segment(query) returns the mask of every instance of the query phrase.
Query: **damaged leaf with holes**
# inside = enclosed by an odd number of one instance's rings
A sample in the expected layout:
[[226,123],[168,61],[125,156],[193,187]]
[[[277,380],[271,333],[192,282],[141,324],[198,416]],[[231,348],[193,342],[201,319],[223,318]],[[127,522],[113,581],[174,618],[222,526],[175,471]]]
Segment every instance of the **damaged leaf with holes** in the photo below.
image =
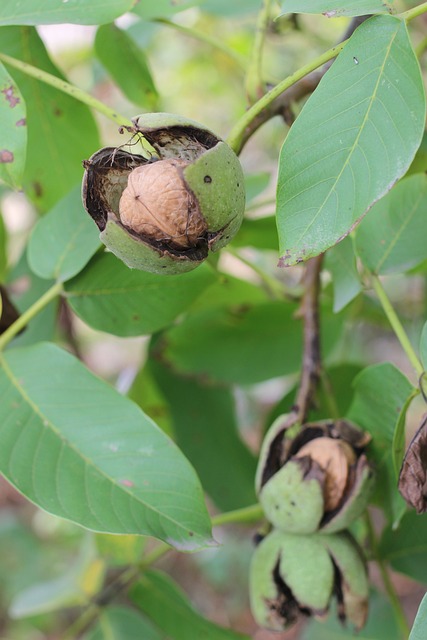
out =
[[210,251],[218,251],[232,239],[240,227],[244,213],[245,195],[243,174],[238,158],[228,145],[206,128],[192,121],[171,114],[158,113],[141,115],[133,120],[134,126],[128,130],[137,139],[144,139],[155,151],[150,157],[108,147],[100,150],[84,163],[83,200],[86,209],[98,226],[102,243],[129,267],[161,274],[176,274],[194,269],[206,259]]

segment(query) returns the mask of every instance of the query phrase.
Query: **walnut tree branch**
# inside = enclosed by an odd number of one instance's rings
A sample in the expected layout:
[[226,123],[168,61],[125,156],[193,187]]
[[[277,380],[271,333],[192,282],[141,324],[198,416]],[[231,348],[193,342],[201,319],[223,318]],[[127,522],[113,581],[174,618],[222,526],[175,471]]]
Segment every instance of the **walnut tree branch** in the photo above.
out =
[[[242,140],[241,149],[254,133],[266,122],[276,116],[281,116],[287,125],[291,126],[295,118],[292,105],[301,100],[315,90],[323,76],[330,67],[334,60],[330,60],[323,67],[321,71],[314,71],[297,82],[282,93],[268,108],[263,110],[257,117],[253,119],[245,131]],[[347,30],[339,42],[342,42],[349,38],[360,24],[371,16],[367,15],[353,18]]]

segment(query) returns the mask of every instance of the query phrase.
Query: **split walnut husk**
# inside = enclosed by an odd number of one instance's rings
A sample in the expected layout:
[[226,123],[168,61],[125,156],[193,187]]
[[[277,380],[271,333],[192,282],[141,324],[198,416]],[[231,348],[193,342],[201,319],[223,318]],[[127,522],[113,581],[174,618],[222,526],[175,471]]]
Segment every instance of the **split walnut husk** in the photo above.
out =
[[139,116],[133,119],[134,127],[127,129],[136,137],[141,136],[150,144],[155,153],[150,157],[109,147],[100,150],[84,163],[83,204],[100,229],[100,238],[107,248],[130,267],[162,274],[176,274],[194,269],[207,258],[210,251],[215,252],[225,246],[237,233],[243,218],[245,202],[244,178],[238,158],[229,146],[213,133],[198,123],[169,114],[159,113]]
[[359,631],[364,625],[367,619],[369,587],[366,565],[361,549],[351,535],[347,532],[328,535],[314,534],[305,536],[273,530],[262,541],[256,549],[251,562],[250,577],[250,592],[251,608],[255,619],[260,626],[275,631],[282,631],[291,626],[303,616],[312,616],[323,618],[328,612],[331,603],[335,598],[339,620],[344,624],[350,623]]
[[286,417],[282,416],[273,424],[264,441],[257,470],[256,489],[266,517],[275,528],[287,532],[309,534],[316,532],[331,533],[346,529],[366,508],[374,481],[373,470],[364,451],[371,437],[347,420],[323,421],[305,424],[292,436],[281,426],[286,423]]

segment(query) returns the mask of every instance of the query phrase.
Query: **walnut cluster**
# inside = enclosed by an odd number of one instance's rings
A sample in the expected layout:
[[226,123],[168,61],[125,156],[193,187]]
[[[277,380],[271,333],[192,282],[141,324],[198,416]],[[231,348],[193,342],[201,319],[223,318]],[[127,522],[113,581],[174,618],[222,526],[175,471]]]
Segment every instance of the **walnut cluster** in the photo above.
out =
[[127,186],[122,193],[119,205],[119,213],[122,224],[129,229],[147,239],[166,242],[180,251],[195,247],[200,239],[206,234],[207,228],[206,223],[199,210],[198,203],[185,181],[183,171],[189,163],[185,160],[175,159],[166,159],[136,167],[129,175]]

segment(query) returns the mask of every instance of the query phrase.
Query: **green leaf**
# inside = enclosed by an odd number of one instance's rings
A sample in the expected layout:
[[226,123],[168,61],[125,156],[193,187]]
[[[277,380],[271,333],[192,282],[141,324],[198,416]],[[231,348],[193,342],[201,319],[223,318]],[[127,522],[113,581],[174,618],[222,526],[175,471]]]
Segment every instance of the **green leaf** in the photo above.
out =
[[7,270],[8,259],[7,248],[7,233],[5,225],[1,213],[0,214],[0,283],[4,281]]
[[89,0],[66,0],[25,0],[25,2],[16,2],[16,0],[2,0],[0,8],[0,25],[37,25],[69,23],[88,25],[95,25],[110,22],[132,8],[136,0]]
[[152,333],[168,325],[180,314],[208,287],[215,281],[215,274],[206,264],[193,271],[177,276],[163,276],[129,269],[112,254],[104,253],[95,256],[83,271],[66,284],[68,302],[77,315],[93,328],[120,336],[133,336]]
[[277,199],[277,214],[282,266],[289,266],[319,254],[338,242],[358,223],[375,201],[382,197],[407,170],[422,139],[425,119],[425,96],[418,62],[410,43],[405,22],[390,16],[374,16],[359,27],[309,99],[289,132],[281,151]]
[[[10,73],[17,83],[27,104],[27,123],[28,135],[27,158],[24,175],[23,186],[28,196],[41,210],[48,210],[77,184],[82,180],[82,160],[90,156],[100,145],[95,121],[88,107],[73,98],[10,67]],[[21,60],[63,79],[62,75],[51,61],[41,40],[34,28],[2,27],[0,31],[0,51]]]
[[420,355],[422,364],[425,370],[426,368],[427,370],[427,322],[426,322],[423,327],[420,340]]
[[234,399],[229,389],[203,385],[201,382],[175,375],[160,362],[151,361],[150,368],[172,416],[173,429],[178,445],[195,467],[205,489],[219,508],[223,510],[231,510],[255,503],[254,480],[256,468],[256,459],[243,443],[238,434],[234,408]]
[[[96,558],[94,546],[91,539],[85,539],[78,556],[64,573],[57,578],[35,584],[19,592],[14,597],[10,606],[10,615],[14,618],[21,618],[59,610],[65,608],[87,604],[90,598],[101,586],[104,575],[104,565]],[[85,586],[90,584],[90,593]]]
[[[37,277],[29,268],[27,261],[26,253],[24,253],[13,269],[8,275],[8,281],[11,285],[20,292],[11,299],[21,314],[35,303],[54,283]],[[52,340],[54,336],[58,306],[58,300],[54,300],[32,319],[30,323],[21,334],[14,338],[13,342],[13,346],[28,346],[44,340]]]
[[405,376],[395,367],[391,363],[369,366],[360,373],[355,382],[355,396],[347,416],[371,434],[372,440],[368,448],[368,455],[375,465],[377,477],[377,484],[374,496],[374,502],[384,509],[388,517],[394,521],[398,520],[405,508],[404,502],[397,490],[397,479],[400,466],[398,460],[402,459],[404,446],[403,437],[403,431],[406,412],[415,390]]
[[259,286],[224,273],[218,273],[218,279],[195,300],[191,307],[191,312],[229,306],[236,307],[267,302],[269,298],[266,292]]
[[93,628],[84,635],[83,640],[165,640],[164,634],[160,632],[148,621],[139,614],[133,608],[122,606],[112,606],[102,610],[97,623]]
[[423,138],[420,146],[409,169],[406,175],[418,173],[422,173],[427,171],[427,132],[424,132]]
[[300,640],[348,640],[348,638],[360,638],[370,640],[401,640],[402,634],[396,625],[394,613],[389,600],[383,595],[377,592],[373,592],[370,597],[369,602],[369,613],[367,623],[363,629],[357,633],[348,628],[344,627],[337,617],[330,614],[326,622],[311,621],[305,628]]
[[330,272],[333,279],[334,295],[333,312],[339,312],[357,296],[362,290],[362,286],[358,272],[353,247],[353,242],[351,238],[347,237],[341,242],[329,250],[326,255],[326,267]]
[[246,204],[248,204],[265,190],[269,184],[271,179],[271,174],[268,172],[259,172],[245,175]]
[[408,640],[424,640],[427,636],[427,593],[423,599],[419,607],[412,629]]
[[155,18],[164,18],[169,17],[179,12],[201,4],[204,0],[175,0],[172,2],[169,0],[143,0],[143,2],[137,2],[131,11],[142,18],[147,20]]
[[185,594],[181,590],[167,575],[159,571],[147,571],[136,585],[130,590],[130,596],[135,605],[145,613],[167,636],[176,640],[202,639],[207,640],[249,640],[248,636],[220,627],[205,619],[193,609]]
[[151,373],[148,366],[143,366],[134,378],[132,385],[127,395],[132,400],[168,435],[175,440],[175,435],[173,430],[172,419],[168,405]]
[[282,0],[281,7],[283,13],[312,13],[316,14],[323,13],[327,17],[360,16],[372,14],[392,13],[391,3],[381,0],[353,0],[349,1],[339,0]]
[[217,16],[224,17],[246,14],[251,12],[255,12],[259,10],[259,0],[234,0],[231,2],[228,0],[204,0],[201,8],[205,11]]
[[256,219],[245,218],[237,235],[232,242],[233,246],[240,247],[252,246],[258,249],[264,249],[276,251],[278,247],[277,228],[274,216],[268,216]]
[[109,566],[114,565],[114,566],[131,565],[137,564],[141,559],[144,548],[148,539],[142,536],[136,535],[116,535],[103,533],[95,534],[96,549],[101,556],[107,560]]
[[363,263],[372,273],[379,274],[402,273],[415,267],[427,259],[427,248],[424,238],[427,233],[427,225],[425,213],[427,206],[427,176],[422,174],[415,174],[401,181],[392,189],[390,193],[373,206],[372,210],[357,229],[356,238],[356,249]]
[[115,82],[129,100],[140,106],[144,106],[149,110],[155,110],[158,102],[158,94],[153,81],[144,52],[130,37],[127,33],[113,24],[108,24],[98,28],[95,39],[95,50],[96,54]]
[[[302,336],[302,324],[295,319],[297,305],[280,301],[274,301],[254,305],[250,304],[225,308],[211,308],[189,314],[180,324],[173,327],[164,334],[164,339],[158,349],[163,361],[171,365],[177,373],[197,375],[203,379],[223,383],[250,384],[296,372],[301,366]],[[341,322],[331,317],[324,325],[325,352],[329,349],[339,336]]]
[[79,273],[100,246],[98,231],[92,220],[87,214],[82,205],[80,187],[76,187],[57,203],[50,212],[40,219],[33,231],[28,244],[28,262],[33,272],[42,278],[64,281]]
[[23,97],[18,87],[1,62],[0,65],[0,136],[1,140],[0,147],[0,179],[14,189],[21,189],[25,163],[27,141],[26,106]]
[[206,546],[210,541],[210,523],[199,482],[193,469],[178,449],[136,405],[94,376],[75,358],[52,344],[43,343],[32,347],[7,351],[1,360],[0,381],[1,406],[0,411],[0,432],[2,443],[0,454],[0,470],[11,483],[29,499],[48,512],[96,531],[112,533],[133,533],[157,537],[180,549],[190,550]]
[[427,584],[427,515],[417,515],[413,509],[405,513],[397,528],[389,526],[385,529],[380,541],[379,552],[382,559],[390,562],[394,569],[424,584]]

